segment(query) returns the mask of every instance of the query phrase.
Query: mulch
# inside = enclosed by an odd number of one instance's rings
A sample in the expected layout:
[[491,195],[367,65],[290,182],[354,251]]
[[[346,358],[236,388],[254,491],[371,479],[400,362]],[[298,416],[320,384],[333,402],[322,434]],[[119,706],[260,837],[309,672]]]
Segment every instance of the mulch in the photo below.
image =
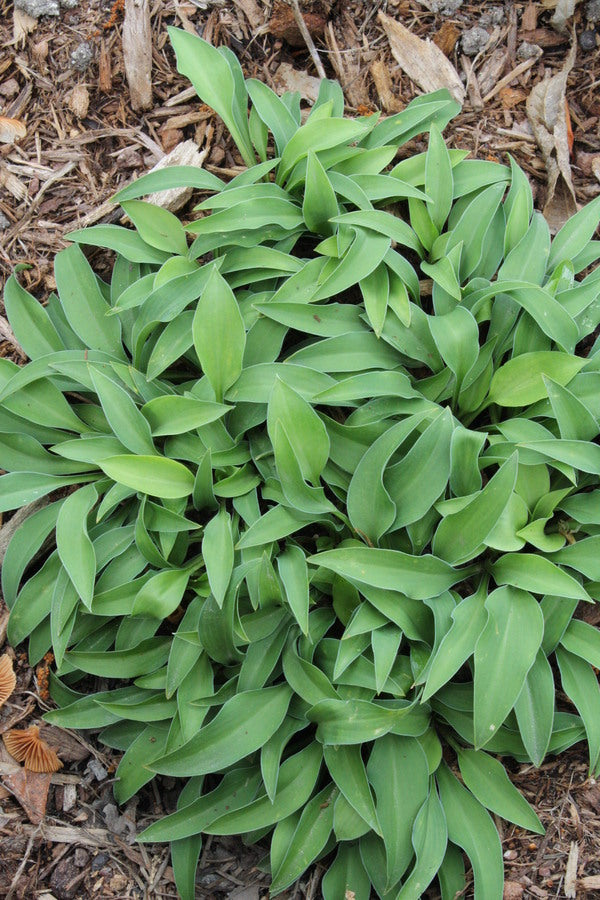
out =
[[[152,11],[153,107],[143,114],[131,109],[122,49],[123,0],[67,0],[57,16],[27,21],[8,0],[0,0],[0,114],[26,123],[27,136],[13,144],[0,144],[0,286],[18,262],[31,267],[19,277],[42,302],[55,287],[51,261],[70,230],[99,221],[119,221],[119,211],[109,202],[114,191],[153,166],[183,140],[196,141],[208,170],[229,176],[242,162],[223,134],[222,124],[190,92],[188,83],[177,74],[166,32],[167,24],[195,30],[215,44],[226,43],[237,53],[246,73],[272,85],[311,93],[316,71],[288,4],[281,0],[153,0]],[[546,203],[546,166],[529,124],[526,106],[533,85],[562,69],[573,39],[579,48],[566,87],[572,184],[578,203],[584,203],[600,193],[600,41],[585,18],[586,3],[579,3],[566,31],[558,32],[550,22],[556,0],[496,3],[411,0],[306,0],[301,5],[327,75],[341,80],[350,115],[381,109],[387,115],[403,108],[419,91],[396,63],[378,13],[383,11],[422,38],[432,38],[461,73],[473,68],[475,77],[462,111],[445,131],[450,145],[467,149],[477,158],[505,161],[509,152],[529,175],[538,208]],[[122,810],[112,799],[112,779],[119,757],[87,735],[55,733],[47,726],[48,740],[59,742],[65,769],[31,787],[29,818],[10,756],[0,751],[0,898],[176,898],[166,845],[136,845],[135,833],[175,806],[176,786],[167,779],[146,788]],[[577,898],[600,898],[600,786],[587,777],[586,747],[582,744],[537,769],[513,764],[512,779],[533,805],[547,830],[543,838],[499,822],[506,864],[506,899],[563,897],[566,873],[575,869]],[[205,841],[198,873],[197,898],[260,900],[268,896],[268,877],[260,870],[264,851],[224,837]],[[0,713],[0,731],[36,723],[48,705],[46,662],[35,671],[15,652],[18,688]],[[464,58],[461,42],[463,33],[483,24],[491,38],[476,57]],[[319,865],[282,897],[319,897]],[[1,332],[0,355],[22,362],[18,348]],[[525,68],[519,50],[524,40],[542,49]],[[402,151],[406,155],[426,148],[417,138]],[[4,643],[6,614],[0,613],[0,646]],[[73,64],[88,56],[91,63],[81,71]],[[44,817],[36,824],[35,806]]]

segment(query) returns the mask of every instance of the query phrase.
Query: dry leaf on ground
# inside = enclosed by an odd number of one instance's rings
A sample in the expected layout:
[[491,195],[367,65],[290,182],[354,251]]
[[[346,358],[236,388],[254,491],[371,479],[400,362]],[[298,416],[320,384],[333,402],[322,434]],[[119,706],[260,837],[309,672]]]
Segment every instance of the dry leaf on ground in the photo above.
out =
[[13,143],[17,140],[26,136],[26,128],[23,122],[17,119],[0,116],[0,142],[5,143]]
[[48,773],[37,773],[22,768],[17,772],[5,775],[1,778],[3,783],[23,808],[30,822],[35,825],[39,824],[44,818],[52,775]]
[[535,137],[543,156],[547,172],[547,197],[543,212],[552,231],[556,232],[577,209],[570,165],[569,141],[566,117],[565,94],[568,75],[574,65],[577,47],[574,42],[562,70],[558,74],[546,79],[534,86],[527,100],[527,113]]
[[300,71],[288,63],[284,62],[279,65],[273,79],[278,87],[285,91],[299,92],[302,98],[309,100],[313,102],[317,100],[321,79],[309,75],[304,71]]
[[568,898],[575,898],[577,893],[576,888],[577,874],[577,870],[579,855],[579,847],[576,841],[572,841],[566,867],[564,885],[564,896]]
[[[557,0],[557,2],[552,4],[556,8],[551,21],[554,27],[559,30],[564,30],[567,22],[574,14],[576,5],[581,1],[579,0]],[[548,4],[544,3],[545,7]]]
[[465,89],[455,68],[440,49],[431,40],[423,40],[413,34],[399,22],[380,11],[377,16],[387,35],[392,53],[402,69],[424,92],[447,88],[455,99],[462,103],[465,97]]

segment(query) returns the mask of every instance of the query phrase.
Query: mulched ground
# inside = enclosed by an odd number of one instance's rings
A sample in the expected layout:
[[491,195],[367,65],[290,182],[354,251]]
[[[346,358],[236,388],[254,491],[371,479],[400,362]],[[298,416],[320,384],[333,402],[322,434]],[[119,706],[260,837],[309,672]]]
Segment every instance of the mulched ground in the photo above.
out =
[[[28,135],[14,144],[0,144],[0,284],[18,262],[31,266],[21,278],[41,300],[54,288],[52,260],[69,230],[97,221],[118,221],[119,214],[108,200],[114,191],[155,164],[181,141],[191,139],[206,153],[205,166],[216,173],[233,174],[241,163],[234,149],[224,141],[221,123],[193,97],[176,71],[165,28],[169,23],[197,31],[214,43],[227,43],[238,54],[246,73],[273,85],[311,93],[316,72],[285,0],[156,0],[152,6],[154,107],[144,115],[132,111],[124,71],[121,31],[123,1],[68,0],[58,17],[26,21],[8,0],[0,0],[0,115],[25,121]],[[550,25],[556,0],[496,3],[453,0],[384,0],[380,2],[308,0],[301,3],[327,74],[342,81],[350,114],[378,109],[395,113],[420,92],[396,64],[377,14],[381,10],[401,22],[418,36],[432,38],[461,73],[473,66],[475,78],[462,112],[445,132],[451,145],[471,150],[474,157],[504,160],[509,151],[529,175],[539,208],[546,202],[546,167],[528,122],[526,103],[533,85],[562,69],[573,39],[578,41],[577,58],[567,81],[566,98],[570,127],[570,169],[577,202],[583,203],[600,193],[600,42],[585,15],[590,3],[581,2],[563,34]],[[28,802],[47,812],[41,824],[32,824],[23,811],[10,757],[0,751],[0,898],[173,898],[177,896],[165,846],[135,844],[135,832],[173,807],[177,795],[168,779],[146,789],[123,810],[114,804],[111,779],[119,758],[88,737],[47,732],[48,739],[59,742],[66,768],[37,786]],[[516,766],[512,777],[535,807],[547,831],[541,838],[501,823],[506,864],[506,899],[563,897],[568,863],[575,868],[577,898],[600,897],[600,786],[587,778],[585,746],[581,745],[537,769]],[[197,897],[236,900],[266,899],[268,881],[259,868],[262,852],[232,839],[207,840],[199,867]],[[47,707],[45,666],[35,672],[17,655],[18,690],[0,712],[0,731],[35,723]],[[476,26],[485,28],[491,38],[482,53],[464,60],[460,36]],[[319,897],[319,866],[283,897]],[[8,334],[0,333],[0,355],[22,361]],[[542,51],[525,66],[522,41],[536,44]],[[87,56],[92,60],[81,72],[72,63]],[[6,616],[0,613],[0,647],[4,642]],[[407,153],[425,149],[418,139],[405,148]]]

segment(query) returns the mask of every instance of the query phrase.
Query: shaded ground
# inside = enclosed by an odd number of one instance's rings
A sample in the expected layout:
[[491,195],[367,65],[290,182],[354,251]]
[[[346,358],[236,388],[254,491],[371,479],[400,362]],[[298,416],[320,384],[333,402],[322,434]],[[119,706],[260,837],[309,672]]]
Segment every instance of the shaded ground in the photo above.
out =
[[[41,301],[54,286],[51,261],[69,230],[96,221],[118,221],[118,214],[108,200],[115,190],[155,164],[179,142],[192,138],[206,154],[206,168],[230,176],[241,162],[223,139],[221,123],[191,95],[186,82],[177,75],[165,30],[169,23],[195,30],[214,43],[228,43],[240,57],[246,73],[272,84],[311,93],[315,69],[284,1],[155,0],[152,10],[154,107],[144,115],[130,109],[121,44],[122,3],[82,0],[72,8],[63,8],[58,17],[26,21],[8,0],[0,0],[0,115],[25,121],[28,135],[14,144],[0,144],[0,283],[18,262],[32,267],[21,277]],[[325,71],[343,83],[349,113],[379,109],[395,113],[419,92],[393,59],[377,13],[383,10],[421,37],[432,37],[460,72],[475,70],[464,109],[446,131],[452,145],[470,149],[475,157],[505,160],[509,151],[530,176],[538,207],[547,201],[547,169],[529,124],[525,103],[534,85],[563,68],[573,36],[550,27],[554,0],[498,4],[397,0],[377,2],[313,0],[304,4]],[[135,831],[173,808],[176,797],[168,778],[157,788],[148,787],[122,811],[115,808],[110,783],[119,757],[87,738],[51,734],[48,739],[59,741],[66,768],[51,778],[44,823],[32,825],[14,796],[10,758],[0,750],[0,791],[0,898],[176,898],[166,847],[135,845]],[[512,778],[534,805],[547,831],[543,839],[503,825],[508,899],[562,897],[569,856],[576,869],[577,898],[600,897],[600,787],[589,780],[583,744],[540,768],[516,767]],[[577,201],[583,203],[600,192],[600,51],[585,13],[590,4],[579,3],[575,23],[579,49],[565,89],[569,119],[570,171]],[[221,838],[205,843],[198,879],[198,898],[256,900],[266,897],[268,880],[258,869],[261,852]],[[34,723],[46,707],[45,670],[33,671],[17,657],[18,689],[0,713],[0,729]],[[463,57],[461,36],[477,25],[488,31],[489,42],[477,56]],[[318,868],[285,896],[320,897]],[[0,354],[21,361],[8,333],[1,332]],[[542,48],[529,62],[521,47],[523,40]],[[43,808],[45,784],[38,783],[33,801]],[[72,63],[84,57],[91,50],[91,63],[81,72]],[[0,642],[4,641],[5,619],[0,613]],[[417,139],[405,152],[425,149]],[[455,7],[451,16],[431,11]]]

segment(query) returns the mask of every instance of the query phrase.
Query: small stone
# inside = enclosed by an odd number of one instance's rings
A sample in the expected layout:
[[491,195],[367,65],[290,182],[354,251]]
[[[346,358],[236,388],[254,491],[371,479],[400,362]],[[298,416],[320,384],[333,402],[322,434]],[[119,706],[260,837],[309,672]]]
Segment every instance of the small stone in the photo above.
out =
[[447,16],[453,15],[463,4],[463,0],[431,0],[431,11],[435,13],[440,13]]
[[58,16],[60,12],[59,3],[55,0],[15,0],[15,7],[21,10],[33,18],[37,19],[43,16]]
[[503,8],[499,6],[493,6],[486,10],[480,17],[480,26],[495,26],[499,25],[504,21],[505,13]]
[[462,49],[466,56],[474,57],[485,48],[489,40],[489,35],[486,29],[476,26],[463,33],[461,40]]
[[108,777],[108,773],[106,769],[99,761],[94,758],[92,758],[89,762],[86,768],[86,771],[90,771],[97,781],[102,781]]
[[88,864],[90,857],[89,853],[83,848],[79,847],[75,849],[73,862],[79,868],[83,868]]
[[541,53],[541,49],[538,45],[524,41],[523,41],[517,50],[517,57],[522,60],[526,60],[537,57]]
[[0,94],[6,98],[10,99],[16,95],[19,91],[19,85],[15,78],[10,78],[4,82],[0,86]]
[[9,220],[4,214],[0,212],[0,231],[5,230],[9,228],[11,224]]
[[596,49],[597,43],[595,30],[586,30],[580,34],[579,39],[579,45],[583,51],[590,51]]
[[60,0],[60,6],[65,9],[73,9],[78,6],[79,0]]
[[587,21],[592,22],[596,22],[600,21],[600,0],[589,0],[586,6],[585,14]]
[[85,71],[89,66],[93,60],[94,52],[92,46],[87,42],[81,42],[71,54],[70,58],[71,64],[75,69],[81,72]]

